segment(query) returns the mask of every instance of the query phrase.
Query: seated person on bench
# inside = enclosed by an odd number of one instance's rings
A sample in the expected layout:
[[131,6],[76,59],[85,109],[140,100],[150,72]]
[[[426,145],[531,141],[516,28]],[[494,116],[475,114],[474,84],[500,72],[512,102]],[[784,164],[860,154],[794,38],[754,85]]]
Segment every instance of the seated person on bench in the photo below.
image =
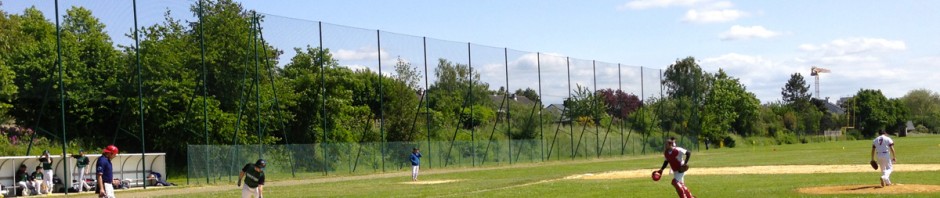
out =
[[31,178],[31,182],[34,188],[34,191],[38,193],[36,194],[51,193],[51,191],[45,190],[49,188],[45,183],[46,183],[44,179],[45,177],[43,171],[44,173],[42,166],[37,166],[34,173],[32,173]]
[[14,175],[15,185],[20,187],[19,191],[22,193],[13,193],[16,194],[25,195],[29,195],[29,189],[30,189],[32,185],[30,180],[32,180],[27,172],[27,167],[25,164],[21,164],[16,172],[15,177]]
[[147,178],[147,185],[152,186],[172,186],[164,180],[162,179],[162,175],[159,173],[151,171]]

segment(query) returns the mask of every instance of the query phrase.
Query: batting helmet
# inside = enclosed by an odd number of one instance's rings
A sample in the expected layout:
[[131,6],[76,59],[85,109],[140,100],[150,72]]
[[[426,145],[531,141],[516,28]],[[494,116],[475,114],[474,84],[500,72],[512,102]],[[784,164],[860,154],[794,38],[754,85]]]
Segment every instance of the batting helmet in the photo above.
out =
[[656,171],[653,171],[651,176],[654,181],[659,181],[661,179],[661,175],[660,172]]
[[104,148],[103,153],[119,154],[119,150],[116,146],[112,145],[108,145],[108,146]]
[[265,168],[266,166],[266,160],[262,159],[258,159],[255,164],[255,166],[261,168]]

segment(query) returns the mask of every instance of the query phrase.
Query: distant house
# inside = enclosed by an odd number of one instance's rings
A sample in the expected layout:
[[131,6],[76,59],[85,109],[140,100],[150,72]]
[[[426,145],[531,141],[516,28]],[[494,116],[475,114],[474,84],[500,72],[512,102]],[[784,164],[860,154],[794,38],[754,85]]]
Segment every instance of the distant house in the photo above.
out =
[[[535,103],[535,102],[522,95],[510,94],[508,97],[510,103],[512,103],[524,105],[530,105],[530,106]],[[492,94],[494,95],[490,95],[490,99],[494,102],[494,104],[498,106],[501,104],[503,99],[504,99],[505,95],[499,94]]]
[[506,117],[506,113],[508,108],[510,104],[517,106],[521,105],[527,108],[531,108],[531,106],[536,103],[524,96],[513,94],[508,95],[508,104],[503,103],[503,101],[506,96],[501,94],[494,94],[489,96],[491,100],[496,106],[498,108],[496,113],[500,118]]
[[909,133],[912,131],[916,130],[916,128],[911,120],[907,121],[905,125],[906,127],[904,131],[900,134],[899,135],[899,136],[904,137]]
[[565,106],[562,104],[551,104],[545,108],[544,112],[556,115],[560,115],[561,116],[559,120],[552,121],[555,122],[566,123],[570,123],[571,120],[564,115],[563,113],[567,110]]
[[560,115],[566,110],[564,105],[562,104],[551,104],[545,108],[545,111],[551,113],[557,114]]
[[840,115],[845,114],[845,109],[835,104],[831,103],[827,101],[824,101],[824,106],[829,113]]

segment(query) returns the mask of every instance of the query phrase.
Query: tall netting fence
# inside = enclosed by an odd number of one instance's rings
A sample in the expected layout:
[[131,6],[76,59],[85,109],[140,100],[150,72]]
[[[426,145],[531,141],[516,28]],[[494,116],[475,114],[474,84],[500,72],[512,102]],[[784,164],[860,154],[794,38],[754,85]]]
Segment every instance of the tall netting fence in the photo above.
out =
[[[231,1],[72,1],[54,2],[35,2],[35,9],[20,1],[2,8],[25,22],[34,19],[44,25],[23,32],[24,38],[41,38],[18,46],[37,46],[27,60],[10,60],[18,78],[13,83],[20,87],[12,114],[18,124],[48,135],[66,146],[71,139],[86,138],[83,142],[98,145],[116,144],[127,152],[167,152],[168,168],[186,175],[189,183],[233,182],[242,166],[261,158],[268,160],[267,173],[279,177],[314,177],[333,174],[364,174],[396,171],[410,167],[408,158],[413,148],[421,149],[423,168],[477,167],[658,153],[664,138],[678,136],[683,147],[698,145],[697,132],[688,128],[697,120],[666,121],[661,115],[692,115],[693,111],[662,112],[664,94],[662,70],[594,60],[574,58],[555,53],[529,52],[465,42],[456,42],[259,13]],[[56,44],[53,34],[62,33],[62,44]],[[55,18],[63,22],[56,31]]]

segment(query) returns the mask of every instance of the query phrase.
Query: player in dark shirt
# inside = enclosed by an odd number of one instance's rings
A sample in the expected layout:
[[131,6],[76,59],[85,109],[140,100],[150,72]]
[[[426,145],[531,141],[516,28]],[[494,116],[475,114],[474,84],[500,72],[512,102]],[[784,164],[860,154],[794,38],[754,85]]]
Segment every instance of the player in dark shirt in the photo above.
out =
[[246,164],[240,172],[238,181],[237,185],[240,186],[244,178],[245,186],[242,187],[242,198],[249,198],[253,195],[259,198],[263,197],[263,187],[265,180],[265,176],[263,171],[266,165],[266,161],[262,159],[258,159],[254,164]]

